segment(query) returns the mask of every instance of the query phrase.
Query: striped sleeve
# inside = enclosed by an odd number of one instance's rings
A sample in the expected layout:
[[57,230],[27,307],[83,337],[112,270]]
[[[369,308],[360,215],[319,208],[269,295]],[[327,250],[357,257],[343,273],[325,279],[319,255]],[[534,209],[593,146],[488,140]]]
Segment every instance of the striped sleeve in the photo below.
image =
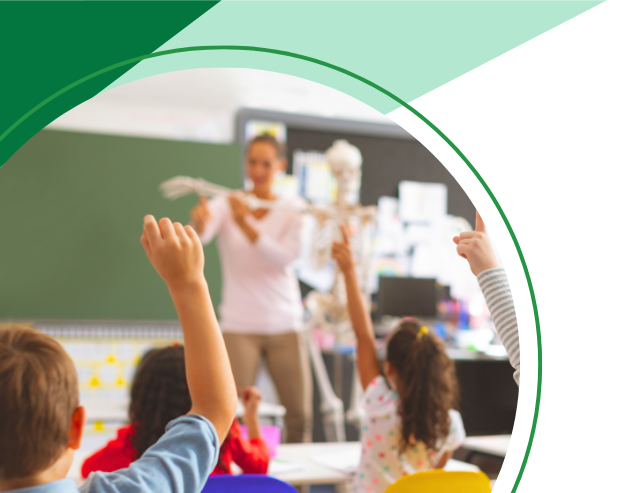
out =
[[504,269],[500,268],[495,268],[484,271],[477,276],[478,281],[484,296],[494,324],[501,340],[507,351],[509,360],[515,370],[514,379],[519,385],[520,373],[520,351],[517,319],[513,300],[506,274]]

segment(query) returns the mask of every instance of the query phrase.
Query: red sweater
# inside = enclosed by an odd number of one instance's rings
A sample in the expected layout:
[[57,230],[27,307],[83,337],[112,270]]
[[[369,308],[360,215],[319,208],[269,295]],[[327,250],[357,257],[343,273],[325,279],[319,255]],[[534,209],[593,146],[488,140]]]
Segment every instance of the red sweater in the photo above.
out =
[[[247,441],[242,436],[238,421],[235,419],[227,437],[221,447],[219,461],[211,475],[231,474],[230,466],[232,462],[236,463],[245,474],[267,474],[269,462],[269,451],[267,445],[261,437]],[[90,473],[95,471],[110,472],[129,467],[136,455],[131,439],[135,432],[134,425],[129,425],[118,430],[116,439],[112,440],[103,448],[85,460],[82,466],[82,475],[85,479]]]

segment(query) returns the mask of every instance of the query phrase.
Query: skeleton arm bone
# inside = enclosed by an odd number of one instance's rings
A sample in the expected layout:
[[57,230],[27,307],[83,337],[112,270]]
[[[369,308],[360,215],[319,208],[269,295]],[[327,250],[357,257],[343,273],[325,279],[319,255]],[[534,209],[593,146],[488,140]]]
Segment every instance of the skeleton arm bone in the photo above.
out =
[[[173,200],[194,193],[200,196],[209,197],[224,196],[228,196],[235,192],[232,189],[214,184],[199,178],[195,179],[190,177],[178,176],[160,184],[160,189],[165,197]],[[277,209],[292,210],[304,213],[311,211],[309,206],[305,204],[294,204],[287,202],[277,200],[273,201],[260,199],[249,194],[245,199],[250,209]]]

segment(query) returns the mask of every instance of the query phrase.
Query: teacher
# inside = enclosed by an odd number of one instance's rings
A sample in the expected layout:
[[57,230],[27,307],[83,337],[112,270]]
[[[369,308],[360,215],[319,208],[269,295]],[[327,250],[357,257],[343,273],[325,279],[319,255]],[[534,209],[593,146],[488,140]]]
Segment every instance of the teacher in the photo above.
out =
[[[260,363],[263,356],[282,403],[286,409],[285,428],[286,441],[290,443],[310,441],[312,416],[312,386],[310,364],[302,331],[303,309],[299,284],[291,263],[300,255],[303,217],[300,213],[281,209],[249,211],[244,199],[246,192],[239,191],[226,198],[219,197],[209,201],[204,197],[191,211],[192,223],[203,244],[207,244],[216,236],[221,262],[223,281],[222,301],[219,308],[220,323],[237,387],[243,388],[254,385]],[[246,148],[245,163],[246,176],[253,184],[252,195],[264,200],[276,200],[273,185],[276,174],[286,169],[285,147],[267,134],[254,138]]]

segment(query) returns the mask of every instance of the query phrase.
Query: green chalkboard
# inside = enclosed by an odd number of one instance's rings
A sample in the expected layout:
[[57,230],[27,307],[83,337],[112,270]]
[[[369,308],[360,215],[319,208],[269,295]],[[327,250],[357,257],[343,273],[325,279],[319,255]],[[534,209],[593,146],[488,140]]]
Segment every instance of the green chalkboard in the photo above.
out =
[[[196,196],[184,197],[175,201],[164,199],[157,188],[161,182],[177,175],[200,177],[230,187],[241,186],[240,149],[237,145],[221,145],[45,130],[30,140],[0,168],[0,318],[29,319],[174,320],[176,315],[164,283],[150,265],[139,242],[143,215],[151,213],[157,218],[168,215],[173,221],[188,222],[190,209],[197,200]],[[205,247],[206,263],[205,272],[216,307],[220,298],[221,274],[215,244]]]

